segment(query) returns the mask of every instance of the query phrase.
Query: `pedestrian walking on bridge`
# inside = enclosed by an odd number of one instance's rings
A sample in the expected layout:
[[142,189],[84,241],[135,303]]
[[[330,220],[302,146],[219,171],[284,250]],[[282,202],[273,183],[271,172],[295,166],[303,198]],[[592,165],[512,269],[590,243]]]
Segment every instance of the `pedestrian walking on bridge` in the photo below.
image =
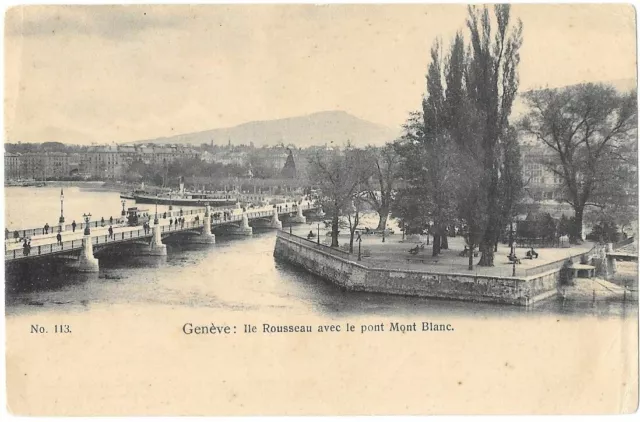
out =
[[112,225],[111,227],[110,225],[108,230],[109,236],[109,238],[114,238]]
[[74,233],[77,225],[74,219],[71,226],[72,226],[72,230]]
[[56,236],[57,242],[57,244],[62,245],[62,237],[60,232],[58,232]]
[[44,234],[48,234],[48,231],[50,226],[49,226],[47,222],[44,227]]
[[109,219],[109,224],[112,225],[113,223],[113,218],[111,215]]

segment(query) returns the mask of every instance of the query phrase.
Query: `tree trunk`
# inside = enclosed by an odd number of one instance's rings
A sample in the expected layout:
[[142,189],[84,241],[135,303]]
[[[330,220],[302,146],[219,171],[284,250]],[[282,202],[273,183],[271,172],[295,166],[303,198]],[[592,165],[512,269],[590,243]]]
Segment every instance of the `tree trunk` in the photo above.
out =
[[354,235],[358,225],[359,221],[359,214],[358,210],[356,210],[353,221],[353,224],[350,225],[350,239],[349,252],[353,254]]
[[443,249],[448,250],[448,237],[446,233],[442,235],[441,244],[440,249]]
[[339,223],[338,210],[336,206],[336,210],[334,212],[332,220],[332,236],[331,247],[335,247],[336,249],[339,245],[338,244],[338,235]]
[[350,237],[349,252],[352,253],[353,253],[353,249],[354,239],[355,228],[354,227],[351,231],[350,229]]
[[387,205],[383,205],[378,212],[379,214],[379,220],[377,228],[377,230],[385,230],[388,218],[389,212],[389,206]]
[[490,243],[483,242],[480,246],[481,258],[477,265],[482,266],[494,266],[494,255],[493,246],[492,242]]
[[569,243],[577,244],[581,243],[583,239],[583,235],[582,230],[583,220],[584,206],[580,206],[578,207],[574,207],[575,216],[574,217],[574,226],[572,231],[572,235]]
[[434,236],[432,252],[432,256],[436,256],[440,253],[440,249],[441,239],[440,235],[436,232],[433,236]]

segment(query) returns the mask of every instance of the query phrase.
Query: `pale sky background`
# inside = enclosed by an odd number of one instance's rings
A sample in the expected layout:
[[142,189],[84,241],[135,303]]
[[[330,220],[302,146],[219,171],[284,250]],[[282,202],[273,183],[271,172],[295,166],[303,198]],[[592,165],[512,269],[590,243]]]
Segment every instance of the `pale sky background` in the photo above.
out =
[[[466,5],[247,5],[157,6],[32,6],[10,8],[5,17],[5,140],[28,142],[57,141],[82,144],[140,140],[230,126],[254,120],[265,120],[338,109],[368,120],[394,128],[402,124],[410,111],[420,107],[431,43],[438,35],[448,42],[458,29],[469,35],[465,27]],[[512,16],[523,20],[524,36],[520,68],[521,90],[547,86],[554,87],[589,81],[605,81],[636,78],[636,36],[635,11],[630,5],[513,5]]]

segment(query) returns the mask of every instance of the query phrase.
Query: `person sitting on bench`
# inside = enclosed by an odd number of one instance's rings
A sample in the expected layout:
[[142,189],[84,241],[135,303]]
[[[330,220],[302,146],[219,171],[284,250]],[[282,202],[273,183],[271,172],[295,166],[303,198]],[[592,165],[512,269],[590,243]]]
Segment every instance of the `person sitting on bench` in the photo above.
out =
[[539,255],[538,254],[532,247],[530,251],[527,251],[526,256],[528,259],[532,259],[536,258],[537,259]]
[[415,245],[417,246],[413,248],[408,251],[410,253],[413,255],[415,255],[419,252],[420,248],[419,245]]
[[310,239],[315,237],[315,236],[312,230],[311,230],[307,236],[307,239]]
[[458,255],[464,257],[468,256],[469,252],[469,250],[465,244],[465,247],[463,251]]
[[509,260],[510,263],[520,264],[521,262],[519,258],[514,254],[513,255],[509,255],[507,256]]

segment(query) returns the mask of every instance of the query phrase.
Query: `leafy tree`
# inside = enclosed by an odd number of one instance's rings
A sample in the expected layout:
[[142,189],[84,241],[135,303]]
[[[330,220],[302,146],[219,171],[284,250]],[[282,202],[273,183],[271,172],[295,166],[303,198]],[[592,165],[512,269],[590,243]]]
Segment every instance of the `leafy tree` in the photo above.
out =
[[522,122],[523,130],[534,137],[553,153],[545,166],[563,182],[562,199],[573,207],[575,215],[575,232],[570,241],[575,242],[582,240],[582,229],[585,207],[591,205],[603,208],[608,204],[620,204],[627,196],[625,189],[637,176],[637,163],[633,160],[629,161],[628,150],[637,137],[637,112],[636,93],[620,94],[612,87],[601,84],[582,84],[564,88],[532,91],[524,95],[530,110]]
[[466,89],[469,100],[478,118],[475,129],[480,136],[484,154],[483,171],[481,179],[482,190],[486,195],[486,207],[482,210],[488,217],[480,247],[482,255],[478,264],[484,266],[494,266],[494,246],[500,230],[500,214],[499,170],[500,154],[499,143],[509,125],[509,118],[518,87],[518,76],[517,69],[520,59],[519,51],[522,44],[522,24],[519,20],[514,26],[511,25],[510,6],[506,4],[494,5],[494,13],[497,26],[495,34],[492,29],[492,25],[487,6],[480,9],[470,5],[467,24],[471,37],[471,45],[465,73]]
[[349,247],[349,252],[353,254],[354,235],[360,221],[360,212],[362,205],[362,201],[360,193],[355,193],[352,199],[351,203],[349,203],[345,206],[344,211],[347,217],[348,224],[350,236]]
[[[499,193],[499,202],[500,214],[499,227],[504,228],[509,222],[510,228],[510,232],[513,232],[513,218],[517,215],[524,192],[524,183],[522,177],[522,167],[520,150],[520,146],[517,137],[517,133],[513,128],[509,128],[506,132],[500,144],[502,158],[502,162],[500,166],[499,183],[498,187]],[[509,246],[511,249],[513,240],[511,236],[509,238]],[[493,250],[497,250],[498,237]]]
[[377,230],[385,230],[391,207],[392,197],[397,179],[398,175],[398,168],[401,161],[393,145],[389,143],[380,148],[369,147],[367,150],[373,163],[373,175],[367,184],[367,189],[363,192],[362,199],[370,205],[379,215],[379,221],[377,226]]
[[332,247],[338,247],[339,216],[351,202],[360,187],[371,176],[371,164],[363,150],[347,147],[344,152],[337,149],[322,154],[318,150],[309,161],[309,168],[310,178],[316,182],[322,193],[321,203],[324,209],[332,215]]

